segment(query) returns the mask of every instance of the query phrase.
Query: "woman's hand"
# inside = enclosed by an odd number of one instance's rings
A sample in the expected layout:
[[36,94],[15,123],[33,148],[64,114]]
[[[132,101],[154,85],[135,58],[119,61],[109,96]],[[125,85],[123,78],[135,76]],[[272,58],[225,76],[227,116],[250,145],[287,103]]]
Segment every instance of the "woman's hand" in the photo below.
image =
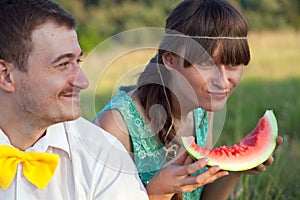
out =
[[207,165],[208,161],[206,158],[201,159],[193,163],[185,165],[185,162],[189,156],[185,151],[176,161],[166,166],[152,178],[146,188],[150,199],[156,199],[153,197],[157,197],[157,199],[162,199],[166,197],[165,199],[169,199],[174,193],[183,192],[189,192],[199,187],[212,182],[217,179],[226,175],[228,175],[228,171],[221,171],[218,166],[214,166],[209,168],[202,173],[196,176],[190,176],[191,174],[200,169],[201,169]]

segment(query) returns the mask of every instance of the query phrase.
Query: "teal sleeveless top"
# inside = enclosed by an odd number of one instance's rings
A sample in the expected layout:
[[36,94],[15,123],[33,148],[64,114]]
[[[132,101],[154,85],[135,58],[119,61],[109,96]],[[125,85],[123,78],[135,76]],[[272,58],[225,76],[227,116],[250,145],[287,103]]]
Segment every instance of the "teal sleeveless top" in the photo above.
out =
[[[154,133],[140,114],[137,109],[131,97],[124,91],[124,87],[119,87],[119,94],[112,99],[96,116],[96,119],[103,112],[107,110],[118,110],[121,114],[127,126],[131,139],[132,146],[134,157],[134,161],[138,171],[140,177],[145,187],[155,174],[161,170],[168,160],[166,157],[166,151],[162,143],[158,142]],[[208,128],[208,118],[203,109],[199,108],[193,111],[194,119],[194,127],[196,138],[196,143],[201,146],[206,146],[206,139]],[[183,193],[183,200],[199,200],[200,198],[203,187],[200,187],[191,192]],[[205,170],[205,168],[203,168],[192,175],[198,174]]]

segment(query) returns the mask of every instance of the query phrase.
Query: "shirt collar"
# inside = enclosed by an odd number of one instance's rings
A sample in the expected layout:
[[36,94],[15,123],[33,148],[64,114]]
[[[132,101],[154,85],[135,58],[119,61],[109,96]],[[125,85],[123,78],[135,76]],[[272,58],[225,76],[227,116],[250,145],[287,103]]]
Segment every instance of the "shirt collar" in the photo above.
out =
[[[51,125],[47,130],[46,134],[41,138],[31,147],[26,150],[27,151],[31,151],[46,152],[49,146],[63,150],[67,152],[70,157],[70,152],[69,145],[66,133],[67,132],[65,128],[64,123],[59,123],[57,124]],[[0,144],[2,144],[11,145],[11,144],[8,138],[0,128]]]
[[11,145],[9,140],[7,136],[5,135],[7,134],[3,134],[5,133],[1,130],[3,129],[0,129],[0,144]]

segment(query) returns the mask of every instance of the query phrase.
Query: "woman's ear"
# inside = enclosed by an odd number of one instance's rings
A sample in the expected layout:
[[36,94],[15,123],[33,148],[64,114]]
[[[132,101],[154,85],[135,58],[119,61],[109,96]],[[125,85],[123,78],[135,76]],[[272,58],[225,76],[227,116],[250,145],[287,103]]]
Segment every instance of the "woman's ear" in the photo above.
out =
[[173,53],[169,52],[165,52],[164,54],[163,52],[162,59],[162,60],[165,66],[168,70],[174,69],[176,66],[177,61],[178,63],[178,56]]
[[14,66],[5,61],[0,59],[0,88],[5,91],[8,92],[14,92],[15,90],[15,88],[12,79],[11,72],[13,67]]

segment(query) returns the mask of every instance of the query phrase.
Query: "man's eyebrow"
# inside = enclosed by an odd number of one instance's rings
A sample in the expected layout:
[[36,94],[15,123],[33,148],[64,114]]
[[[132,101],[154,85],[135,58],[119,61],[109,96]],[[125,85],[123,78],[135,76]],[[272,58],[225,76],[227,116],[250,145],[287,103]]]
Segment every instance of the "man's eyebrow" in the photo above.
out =
[[[76,57],[76,55],[72,53],[65,53],[67,54],[63,54],[54,59],[51,63],[52,64],[54,64],[59,61],[65,58],[72,58]],[[83,54],[82,50],[79,55],[80,58]]]

